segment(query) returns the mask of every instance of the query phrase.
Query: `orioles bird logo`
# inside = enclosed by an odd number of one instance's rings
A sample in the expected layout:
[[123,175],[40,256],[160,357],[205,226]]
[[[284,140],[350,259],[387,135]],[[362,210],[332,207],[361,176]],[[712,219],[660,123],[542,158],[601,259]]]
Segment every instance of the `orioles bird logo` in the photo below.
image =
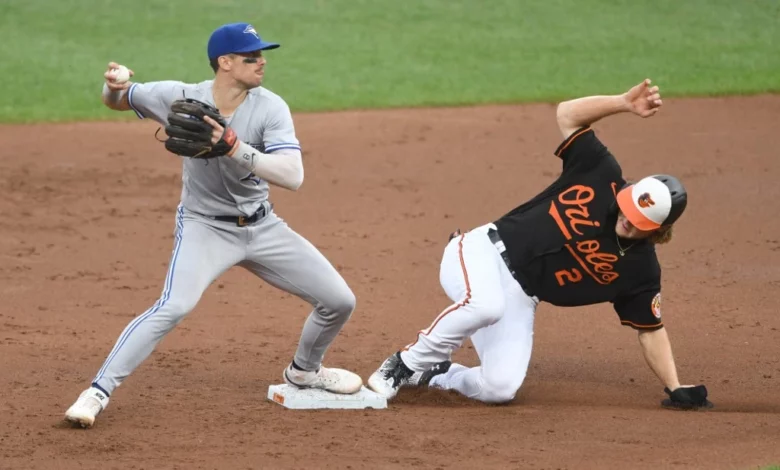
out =
[[656,294],[652,300],[651,305],[651,309],[655,317],[660,320],[661,318],[661,296],[660,292]]
[[642,208],[646,208],[655,205],[655,203],[652,199],[649,193],[643,193],[638,199],[638,205]]

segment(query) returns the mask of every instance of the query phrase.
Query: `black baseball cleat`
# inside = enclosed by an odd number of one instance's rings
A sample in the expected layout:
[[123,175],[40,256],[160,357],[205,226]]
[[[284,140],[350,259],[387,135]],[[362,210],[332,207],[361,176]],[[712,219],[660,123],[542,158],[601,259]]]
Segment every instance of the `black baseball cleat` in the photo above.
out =
[[412,386],[417,386],[423,373],[415,372],[406,366],[402,360],[399,351],[385,360],[381,365],[369,378],[367,382],[369,388],[385,398],[389,400],[395,397],[401,387]]
[[435,364],[429,369],[422,373],[418,382],[418,386],[429,386],[432,379],[437,376],[448,372],[452,364],[452,361],[445,361]]

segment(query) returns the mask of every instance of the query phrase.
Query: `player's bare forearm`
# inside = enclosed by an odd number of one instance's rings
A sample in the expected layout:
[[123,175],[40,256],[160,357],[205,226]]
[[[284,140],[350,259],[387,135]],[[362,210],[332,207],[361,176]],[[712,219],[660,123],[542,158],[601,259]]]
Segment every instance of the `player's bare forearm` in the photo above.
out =
[[110,109],[120,111],[126,111],[131,109],[128,96],[128,90],[132,84],[129,80],[134,74],[132,70],[115,62],[109,62],[108,67],[104,75],[105,80],[101,94],[101,98],[104,104]]
[[645,360],[662,383],[671,390],[677,389],[680,385],[674,360],[670,341],[665,328],[652,331],[640,331],[638,337]]
[[573,132],[582,127],[590,125],[605,117],[622,112],[630,112],[644,118],[655,115],[663,104],[661,98],[659,86],[651,86],[650,79],[646,79],[621,95],[599,96],[590,96],[567,101],[560,103],[557,109],[557,121],[564,138],[568,138]]
[[112,110],[123,111],[131,110],[128,99],[128,93],[124,90],[112,90],[105,84],[101,94],[101,98],[105,106]]
[[559,127],[564,138],[569,137],[573,132],[582,127],[587,126],[603,118],[617,113],[629,111],[626,101],[622,95],[613,95],[611,96],[590,96],[567,101],[560,103],[557,109],[557,118]]

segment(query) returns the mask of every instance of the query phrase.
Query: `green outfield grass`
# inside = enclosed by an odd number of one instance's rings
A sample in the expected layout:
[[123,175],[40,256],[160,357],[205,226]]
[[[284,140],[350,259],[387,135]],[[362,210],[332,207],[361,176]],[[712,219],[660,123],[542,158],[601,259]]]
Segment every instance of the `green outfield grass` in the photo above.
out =
[[4,87],[0,97],[0,122],[16,121],[121,118],[128,113],[111,113],[100,105],[99,92],[105,64],[112,59],[134,68],[138,82],[166,79],[197,81],[212,76],[205,57],[205,44],[212,29],[225,22],[251,21],[264,38],[283,43],[282,49],[270,52],[266,86],[283,95],[295,111],[507,102],[548,101],[581,94],[619,91],[649,75],[667,95],[741,94],[780,91],[780,3],[776,0],[524,0],[140,0],[3,0],[0,4],[0,25],[4,40],[0,45],[0,75]]

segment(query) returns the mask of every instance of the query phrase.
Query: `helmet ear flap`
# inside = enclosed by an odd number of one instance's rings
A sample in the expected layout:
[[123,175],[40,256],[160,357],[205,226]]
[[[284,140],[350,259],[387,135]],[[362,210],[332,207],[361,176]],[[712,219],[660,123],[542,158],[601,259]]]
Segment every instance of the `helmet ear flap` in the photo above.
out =
[[670,192],[672,205],[669,213],[663,225],[670,225],[677,221],[684,211],[687,205],[687,191],[680,181],[675,177],[668,175],[654,175],[653,177],[664,183]]

